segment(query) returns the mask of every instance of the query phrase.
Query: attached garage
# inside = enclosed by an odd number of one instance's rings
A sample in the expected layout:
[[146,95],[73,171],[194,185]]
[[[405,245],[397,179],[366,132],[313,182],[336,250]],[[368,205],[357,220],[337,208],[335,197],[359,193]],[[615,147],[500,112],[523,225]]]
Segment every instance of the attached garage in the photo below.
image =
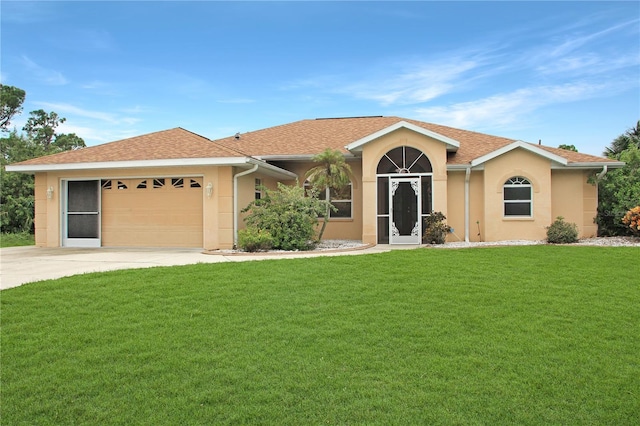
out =
[[101,180],[102,246],[121,247],[131,246],[146,247],[180,247],[203,248],[203,177],[149,177],[132,179],[109,179]]
[[293,182],[299,177],[294,173],[232,149],[181,128],[176,128],[92,147],[50,155],[7,166],[8,171],[35,173],[35,238],[38,247],[150,247],[189,248],[210,250],[233,248],[237,233],[240,210],[253,199],[256,179],[268,179],[272,186],[281,181]]

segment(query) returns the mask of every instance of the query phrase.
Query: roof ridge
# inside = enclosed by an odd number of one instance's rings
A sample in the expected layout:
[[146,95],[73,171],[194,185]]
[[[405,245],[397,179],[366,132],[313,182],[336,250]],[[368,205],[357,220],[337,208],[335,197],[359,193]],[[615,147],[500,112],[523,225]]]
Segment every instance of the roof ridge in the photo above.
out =
[[427,125],[432,126],[449,129],[453,131],[456,131],[485,136],[488,136],[505,140],[510,140],[514,141],[519,140],[511,138],[478,131],[465,129],[457,127],[452,127],[452,126],[434,123],[418,120],[399,117],[395,117],[409,122],[420,123]]
[[377,118],[384,118],[384,116],[380,115],[373,115],[371,116],[359,116],[339,117],[325,117],[315,118],[315,120],[333,120],[352,119],[356,119]]
[[218,142],[222,139],[214,140],[209,139],[209,142],[216,145],[217,146],[226,150],[232,151],[245,157],[252,157],[252,156],[234,147],[229,146]]
[[[181,130],[191,134],[207,140],[207,141],[211,141],[211,139],[199,134],[192,131],[179,126],[174,128],[165,130],[166,131],[177,130]],[[158,133],[160,132],[155,132]]]

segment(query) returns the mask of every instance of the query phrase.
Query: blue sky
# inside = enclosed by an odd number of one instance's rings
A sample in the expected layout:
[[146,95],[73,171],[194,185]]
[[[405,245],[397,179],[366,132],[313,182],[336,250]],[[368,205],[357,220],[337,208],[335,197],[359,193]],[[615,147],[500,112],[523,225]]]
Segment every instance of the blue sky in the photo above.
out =
[[91,145],[180,126],[213,139],[309,118],[378,115],[394,115],[472,130],[553,146],[572,143],[582,152],[599,155],[608,144],[640,119],[640,4],[636,2],[292,2],[124,2],[10,2],[1,2],[1,83],[20,87],[28,93],[23,115],[12,122],[20,130],[31,110],[43,109],[67,118],[60,132],[75,132]]

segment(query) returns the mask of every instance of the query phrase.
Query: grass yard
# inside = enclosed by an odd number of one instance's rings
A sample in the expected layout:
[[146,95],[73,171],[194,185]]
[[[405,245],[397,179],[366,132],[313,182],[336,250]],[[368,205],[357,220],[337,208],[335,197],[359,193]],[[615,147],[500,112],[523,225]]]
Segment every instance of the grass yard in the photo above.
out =
[[640,249],[620,247],[521,246],[448,250],[422,249],[369,255],[214,264],[99,273],[31,284],[1,292],[2,425],[121,425],[274,424],[283,425],[352,424],[406,425],[411,424],[640,425]]
[[0,247],[4,248],[5,247],[25,246],[34,245],[35,243],[34,235],[26,232],[22,233],[4,233],[0,234]]

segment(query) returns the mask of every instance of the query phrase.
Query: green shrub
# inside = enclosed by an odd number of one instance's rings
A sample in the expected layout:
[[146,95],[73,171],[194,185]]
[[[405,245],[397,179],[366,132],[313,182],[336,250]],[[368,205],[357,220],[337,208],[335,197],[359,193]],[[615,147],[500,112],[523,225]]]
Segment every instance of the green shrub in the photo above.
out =
[[247,226],[266,231],[272,236],[272,248],[283,250],[308,250],[312,248],[319,216],[325,213],[327,202],[319,200],[315,197],[306,197],[304,188],[297,185],[289,186],[279,183],[277,190],[271,190],[265,189],[263,198],[254,201],[241,211],[249,213],[244,219]]
[[576,224],[574,223],[565,222],[563,216],[558,216],[554,222],[547,228],[547,242],[553,244],[563,244],[574,243],[578,241],[578,229]]
[[447,234],[452,229],[445,223],[446,217],[440,212],[433,212],[424,219],[424,226],[423,243],[428,244],[444,244],[446,239]]
[[611,170],[600,179],[590,178],[590,183],[598,185],[598,212],[594,222],[598,223],[598,236],[618,236],[632,235],[632,229],[620,220],[628,210],[638,205],[640,198],[640,148],[632,145],[614,158],[625,163],[624,167]]
[[266,230],[259,229],[255,227],[249,227],[238,231],[238,247],[243,250],[248,252],[252,252],[268,250],[273,246],[273,239],[270,233]]

